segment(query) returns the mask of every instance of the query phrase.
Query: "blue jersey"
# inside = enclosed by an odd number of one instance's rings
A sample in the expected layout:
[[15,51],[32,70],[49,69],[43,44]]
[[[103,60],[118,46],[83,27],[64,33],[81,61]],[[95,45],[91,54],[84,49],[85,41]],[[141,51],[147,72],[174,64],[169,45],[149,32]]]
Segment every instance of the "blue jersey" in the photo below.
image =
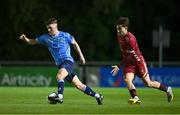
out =
[[74,62],[74,61],[71,55],[70,50],[70,44],[72,44],[72,39],[73,41],[74,37],[70,35],[71,34],[65,32],[59,31],[59,33],[58,34],[53,36],[48,33],[46,34],[44,34],[36,38],[36,40],[37,42],[42,44],[46,46],[49,50],[51,54],[55,61],[56,65],[59,65],[66,60],[70,60],[70,61]]

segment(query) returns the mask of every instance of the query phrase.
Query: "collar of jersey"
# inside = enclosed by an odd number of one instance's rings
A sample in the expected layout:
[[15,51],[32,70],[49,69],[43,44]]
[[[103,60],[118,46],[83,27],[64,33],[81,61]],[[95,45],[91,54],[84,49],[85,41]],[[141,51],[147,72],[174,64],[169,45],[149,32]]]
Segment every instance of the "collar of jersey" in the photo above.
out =
[[60,31],[57,31],[59,32],[55,35],[52,35],[49,33],[50,36],[54,38],[58,36],[60,33]]

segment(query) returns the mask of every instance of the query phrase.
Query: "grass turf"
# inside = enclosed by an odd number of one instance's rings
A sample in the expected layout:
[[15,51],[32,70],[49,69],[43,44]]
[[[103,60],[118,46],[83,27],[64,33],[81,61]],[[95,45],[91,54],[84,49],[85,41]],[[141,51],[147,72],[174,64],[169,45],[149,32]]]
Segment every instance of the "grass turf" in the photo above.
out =
[[158,90],[146,88],[139,88],[137,89],[139,96],[142,101],[142,105],[131,105],[126,102],[130,97],[127,88],[93,88],[94,90],[103,94],[105,96],[103,105],[97,105],[96,101],[93,97],[88,96],[74,88],[70,87],[65,87],[64,98],[64,104],[59,104],[51,105],[47,103],[47,95],[51,92],[56,91],[56,87],[44,87],[46,88],[38,87],[0,87],[0,114],[156,114],[180,114],[180,88],[173,88],[174,94],[174,101],[168,104],[166,94]]

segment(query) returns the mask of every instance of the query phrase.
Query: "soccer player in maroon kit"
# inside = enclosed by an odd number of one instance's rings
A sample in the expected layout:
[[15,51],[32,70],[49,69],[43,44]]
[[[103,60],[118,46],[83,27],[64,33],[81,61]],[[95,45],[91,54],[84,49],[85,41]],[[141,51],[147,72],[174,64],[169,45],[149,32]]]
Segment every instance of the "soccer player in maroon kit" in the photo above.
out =
[[122,62],[121,64],[112,66],[113,68],[111,72],[113,76],[117,74],[121,66],[124,66],[123,76],[130,94],[132,98],[127,101],[131,104],[140,104],[141,102],[136,92],[136,89],[133,83],[133,81],[135,77],[135,75],[139,76],[147,86],[147,87],[154,88],[158,89],[165,92],[167,94],[168,102],[171,102],[173,99],[173,95],[172,88],[164,85],[156,81],[152,81],[149,76],[145,60],[140,51],[135,37],[132,33],[128,32],[129,20],[127,17],[120,17],[117,21],[116,27],[117,29],[117,35],[118,43],[119,43],[122,55]]

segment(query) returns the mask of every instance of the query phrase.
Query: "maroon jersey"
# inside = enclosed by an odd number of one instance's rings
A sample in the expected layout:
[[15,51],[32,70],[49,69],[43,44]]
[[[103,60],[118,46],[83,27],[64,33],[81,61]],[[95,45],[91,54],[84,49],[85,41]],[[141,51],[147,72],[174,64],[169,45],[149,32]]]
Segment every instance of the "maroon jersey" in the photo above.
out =
[[124,66],[124,70],[123,74],[130,73],[134,73],[134,74],[139,76],[140,77],[145,77],[148,73],[147,67],[143,57],[138,47],[138,45],[135,37],[132,33],[128,32],[125,36],[121,37],[120,35],[117,35],[119,45],[120,45],[121,50],[123,59],[122,58],[122,62],[119,66],[118,64],[119,68],[122,64]]
[[122,54],[122,64],[120,65],[135,64],[136,64],[142,61],[144,61],[144,59],[138,47],[138,45],[135,37],[132,33],[128,32],[125,36],[122,37],[118,34],[117,33],[118,43],[119,43]]

